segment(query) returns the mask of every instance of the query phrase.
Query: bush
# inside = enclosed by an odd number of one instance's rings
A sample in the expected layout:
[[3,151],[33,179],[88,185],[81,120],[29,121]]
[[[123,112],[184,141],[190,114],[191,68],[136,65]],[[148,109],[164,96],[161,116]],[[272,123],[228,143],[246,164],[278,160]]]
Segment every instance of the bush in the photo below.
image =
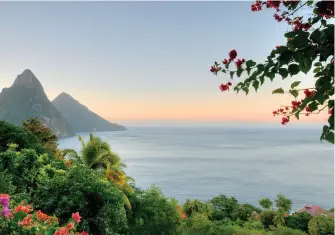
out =
[[301,212],[303,213],[296,213],[290,216],[286,217],[286,226],[293,229],[298,229],[307,233],[308,231],[308,224],[309,222],[312,218],[312,216],[306,212]]
[[274,230],[274,231],[267,233],[267,235],[307,235],[306,233],[299,230],[295,230],[290,228],[284,227],[279,227]]
[[264,228],[263,224],[259,221],[247,221],[249,222],[245,222],[243,226],[245,228],[249,230],[263,230]]
[[255,207],[255,206],[248,204],[240,204],[235,210],[232,214],[232,218],[235,220],[247,221],[249,220],[251,216],[254,211],[259,212],[260,212],[260,209]]
[[128,213],[128,219],[130,230],[130,234],[139,235],[152,235],[175,234],[178,226],[181,220],[180,214],[177,209],[177,205],[176,201],[170,199],[164,196],[159,188],[154,186],[146,190],[136,189],[134,193],[130,195],[131,209]]
[[239,206],[238,201],[233,197],[228,197],[224,195],[220,195],[220,196],[214,198],[210,200],[211,205],[212,203],[213,208],[213,212],[212,216],[213,220],[221,220],[225,218],[232,219],[233,219],[233,212],[235,212]]
[[37,188],[32,201],[35,207],[49,214],[54,214],[59,218],[60,224],[64,224],[71,215],[72,211],[77,211],[84,217],[81,229],[89,231],[90,234],[98,235],[107,234],[124,234],[127,229],[126,216],[125,210],[123,206],[123,199],[121,194],[112,182],[105,180],[99,175],[84,166],[75,165],[66,171],[59,172],[51,177],[46,174],[41,174],[38,180],[39,187]]
[[24,149],[27,148],[33,149],[38,153],[43,153],[44,150],[42,144],[40,143],[38,138],[31,132],[25,130],[21,127],[16,126],[4,121],[0,121],[0,152],[3,152],[7,150],[9,145],[10,144],[14,143],[18,145],[18,150]]
[[326,216],[322,216],[322,215],[320,216],[316,216],[311,219],[308,224],[308,230],[310,234],[325,235],[329,235],[334,234],[334,219],[328,218]]
[[264,210],[261,214],[261,221],[266,229],[271,228],[269,227],[274,225],[274,219],[276,215],[276,212],[272,210]]
[[213,210],[212,205],[209,203],[203,203],[198,200],[189,200],[189,199],[184,203],[183,208],[184,212],[188,215],[186,216],[192,216],[193,213],[199,213],[203,214],[209,218],[211,217]]

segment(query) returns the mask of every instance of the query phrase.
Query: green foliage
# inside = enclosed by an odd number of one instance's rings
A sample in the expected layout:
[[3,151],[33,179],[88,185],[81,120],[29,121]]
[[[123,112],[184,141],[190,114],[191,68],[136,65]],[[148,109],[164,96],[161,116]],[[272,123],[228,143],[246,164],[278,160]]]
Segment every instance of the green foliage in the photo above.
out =
[[42,145],[39,141],[38,137],[33,134],[33,133],[25,131],[22,127],[19,127],[4,121],[0,121],[0,152],[3,152],[7,150],[9,145],[14,143],[18,145],[18,149],[20,150],[26,148],[34,149],[37,153],[41,153],[44,151]]
[[308,230],[310,234],[325,235],[329,235],[334,234],[334,219],[328,218],[325,216],[315,216],[309,221],[308,226]]
[[274,231],[267,233],[267,235],[306,235],[308,234],[299,230],[295,230],[290,228],[284,227],[279,227],[274,230]]
[[277,208],[283,210],[283,212],[289,212],[291,209],[292,205],[292,201],[284,196],[285,195],[279,194],[278,193],[276,200],[275,198],[275,203]]
[[12,176],[4,171],[5,172],[0,172],[0,194],[6,194],[13,195],[15,192],[16,187],[13,185]]
[[141,190],[137,189],[134,193],[130,195],[131,208],[132,208],[130,212],[128,212],[128,221],[130,230],[129,234],[140,235],[167,235],[174,234],[176,231],[179,223],[181,219],[176,209],[177,205],[175,201],[168,198],[163,195],[159,188],[154,186],[146,190]]
[[266,209],[270,209],[273,205],[273,202],[268,198],[263,198],[259,200],[259,204],[263,207],[262,208]]
[[243,227],[247,229],[248,230],[263,230],[264,228],[264,227],[261,221],[248,221],[244,223]]
[[188,215],[186,216],[192,216],[192,214],[197,213],[203,214],[204,215],[208,218],[210,218],[212,214],[213,210],[212,205],[209,203],[203,203],[196,199],[197,200],[189,200],[189,199],[184,203],[183,207],[183,211]]
[[301,212],[303,213],[296,213],[290,216],[286,217],[286,226],[293,229],[297,229],[303,231],[307,233],[308,231],[308,224],[312,217],[310,214],[306,212]]
[[56,154],[58,145],[57,142],[57,137],[51,131],[47,126],[43,125],[41,121],[37,118],[31,118],[27,120],[22,122],[23,128],[27,131],[31,132],[36,136],[38,137],[39,141],[43,146],[46,151],[51,154]]
[[247,221],[249,220],[253,212],[260,212],[260,209],[255,207],[255,206],[248,204],[240,204],[235,210],[232,214],[232,217],[234,220]]
[[274,221],[275,215],[276,217],[276,212],[272,210],[267,210],[269,209],[265,210],[261,213],[260,218],[261,216],[261,221],[263,224],[264,228],[268,229],[271,226],[275,225]]
[[211,228],[211,222],[208,218],[208,217],[200,213],[195,212],[185,223],[186,223],[186,232],[187,230],[189,234],[196,235],[208,234]]
[[237,209],[239,206],[238,201],[233,197],[228,197],[224,195],[219,195],[221,196],[214,197],[213,199],[209,200],[213,207],[213,211],[212,218],[213,220],[232,219],[233,219],[233,214]]

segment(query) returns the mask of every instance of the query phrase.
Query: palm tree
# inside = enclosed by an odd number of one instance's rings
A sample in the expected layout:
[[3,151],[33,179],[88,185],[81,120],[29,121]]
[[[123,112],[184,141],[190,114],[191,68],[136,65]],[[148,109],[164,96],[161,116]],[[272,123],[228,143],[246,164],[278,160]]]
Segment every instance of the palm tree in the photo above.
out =
[[273,220],[274,224],[278,227],[285,225],[285,211],[281,209],[279,209],[276,214],[276,215]]
[[109,144],[105,141],[103,141],[99,138],[90,133],[90,137],[86,144],[81,136],[79,136],[79,140],[82,146],[79,156],[75,150],[71,149],[67,149],[63,150],[63,157],[68,156],[69,158],[94,170],[103,171],[107,179],[112,181],[116,186],[123,194],[124,200],[125,205],[130,209],[130,203],[125,193],[133,193],[133,188],[128,184],[135,181],[131,177],[127,176],[123,169],[127,166],[123,162],[122,164],[120,157],[115,153],[111,150]]

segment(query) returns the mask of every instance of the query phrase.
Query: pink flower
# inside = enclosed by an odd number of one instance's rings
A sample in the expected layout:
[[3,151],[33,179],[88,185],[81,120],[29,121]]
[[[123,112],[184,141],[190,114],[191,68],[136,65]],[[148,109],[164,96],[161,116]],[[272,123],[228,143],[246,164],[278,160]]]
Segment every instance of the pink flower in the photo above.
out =
[[81,216],[80,218],[79,212],[75,212],[77,213],[74,213],[73,212],[72,217],[76,223],[79,223],[81,220]]

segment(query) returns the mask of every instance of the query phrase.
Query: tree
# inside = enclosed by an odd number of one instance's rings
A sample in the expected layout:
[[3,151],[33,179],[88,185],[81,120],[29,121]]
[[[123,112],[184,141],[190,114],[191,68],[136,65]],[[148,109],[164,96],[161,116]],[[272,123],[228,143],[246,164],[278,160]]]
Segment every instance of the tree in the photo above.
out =
[[221,196],[214,197],[213,199],[209,200],[213,207],[213,214],[212,216],[213,220],[221,220],[225,218],[233,219],[233,214],[237,209],[239,205],[238,202],[235,197],[228,197],[224,195],[219,195]]
[[263,198],[259,200],[259,204],[263,207],[262,208],[266,209],[270,209],[272,207],[273,203],[269,198]]
[[209,203],[203,203],[196,199],[194,200],[187,199],[185,203],[183,205],[183,209],[187,216],[191,216],[195,213],[197,213],[202,214],[208,218],[210,218],[213,212],[213,209],[211,204]]
[[307,233],[308,231],[308,224],[312,217],[309,213],[305,212],[300,212],[302,213],[296,213],[290,216],[286,217],[286,226],[293,229],[298,229]]
[[315,216],[309,221],[308,225],[308,229],[309,233],[315,235],[313,234],[322,235],[327,235],[334,234],[334,219],[331,219],[321,215],[322,216]]
[[269,209],[265,210],[261,213],[261,221],[266,229],[271,227],[270,226],[276,225],[274,223],[274,219],[276,215],[276,212],[272,210],[267,210]]
[[251,217],[253,212],[260,212],[260,209],[253,206],[254,205],[246,204],[240,204],[232,214],[233,219],[236,220],[240,220],[244,222],[249,220]]
[[[232,49],[229,53],[229,58],[222,61],[222,65],[216,61],[209,70],[216,75],[220,72],[229,73],[231,81],[220,85],[221,91],[229,91],[233,84],[234,76],[240,77],[245,74],[247,78],[243,81],[237,83],[234,88],[235,92],[243,91],[248,94],[251,85],[256,91],[265,83],[265,79],[274,80],[277,75],[285,79],[289,76],[292,77],[300,73],[306,74],[313,68],[314,77],[316,81],[314,87],[302,89],[297,88],[301,81],[296,81],[292,83],[290,88],[286,93],[292,95],[294,99],[290,104],[281,107],[273,112],[274,116],[278,115],[282,116],[282,125],[288,124],[293,116],[299,119],[300,114],[307,116],[320,114],[323,110],[328,109],[328,125],[324,125],[320,139],[334,144],[334,102],[333,98],[334,94],[334,24],[332,20],[334,17],[334,1],[269,1],[264,2],[258,1],[250,7],[252,11],[260,11],[264,6],[278,10],[273,17],[279,22],[285,22],[292,26],[293,30],[284,34],[287,39],[286,45],[277,46],[271,52],[264,63],[257,63],[253,60],[237,59],[237,51]],[[284,88],[278,88],[271,93],[276,94],[285,94]],[[297,12],[304,9],[305,15],[299,16]],[[235,61],[236,69],[234,70],[229,66]]]
[[38,137],[31,132],[29,132],[22,128],[23,127],[16,126],[5,121],[0,121],[0,152],[3,152],[7,150],[10,144],[18,144],[17,148],[18,150],[25,149],[33,149],[38,153],[43,153],[44,151],[42,144],[39,141]]
[[279,194],[278,194],[276,199],[275,200],[276,206],[279,210],[283,210],[282,211],[287,213],[290,212],[292,205],[292,201],[284,196],[285,195]]
[[285,224],[285,211],[283,209],[279,209],[276,213],[276,214],[273,220],[274,224],[278,227],[284,226]]
[[126,193],[130,193],[134,191],[133,190],[129,183],[135,181],[130,177],[128,177],[125,173],[123,169],[126,165],[122,163],[119,156],[111,150],[109,144],[97,137],[90,133],[90,138],[86,144],[81,136],[79,136],[79,140],[81,143],[82,147],[80,156],[76,151],[71,149],[67,149],[63,150],[63,155],[68,157],[89,168],[97,171],[104,172],[106,178],[114,182],[117,187],[124,193],[124,201],[125,205],[129,208],[130,204]]
[[37,118],[31,118],[27,120],[22,122],[22,125],[25,130],[28,131],[32,132],[35,136],[37,136],[40,142],[43,146],[46,151],[52,154],[56,154],[58,145],[57,142],[57,138],[46,125],[43,125],[41,121]]

